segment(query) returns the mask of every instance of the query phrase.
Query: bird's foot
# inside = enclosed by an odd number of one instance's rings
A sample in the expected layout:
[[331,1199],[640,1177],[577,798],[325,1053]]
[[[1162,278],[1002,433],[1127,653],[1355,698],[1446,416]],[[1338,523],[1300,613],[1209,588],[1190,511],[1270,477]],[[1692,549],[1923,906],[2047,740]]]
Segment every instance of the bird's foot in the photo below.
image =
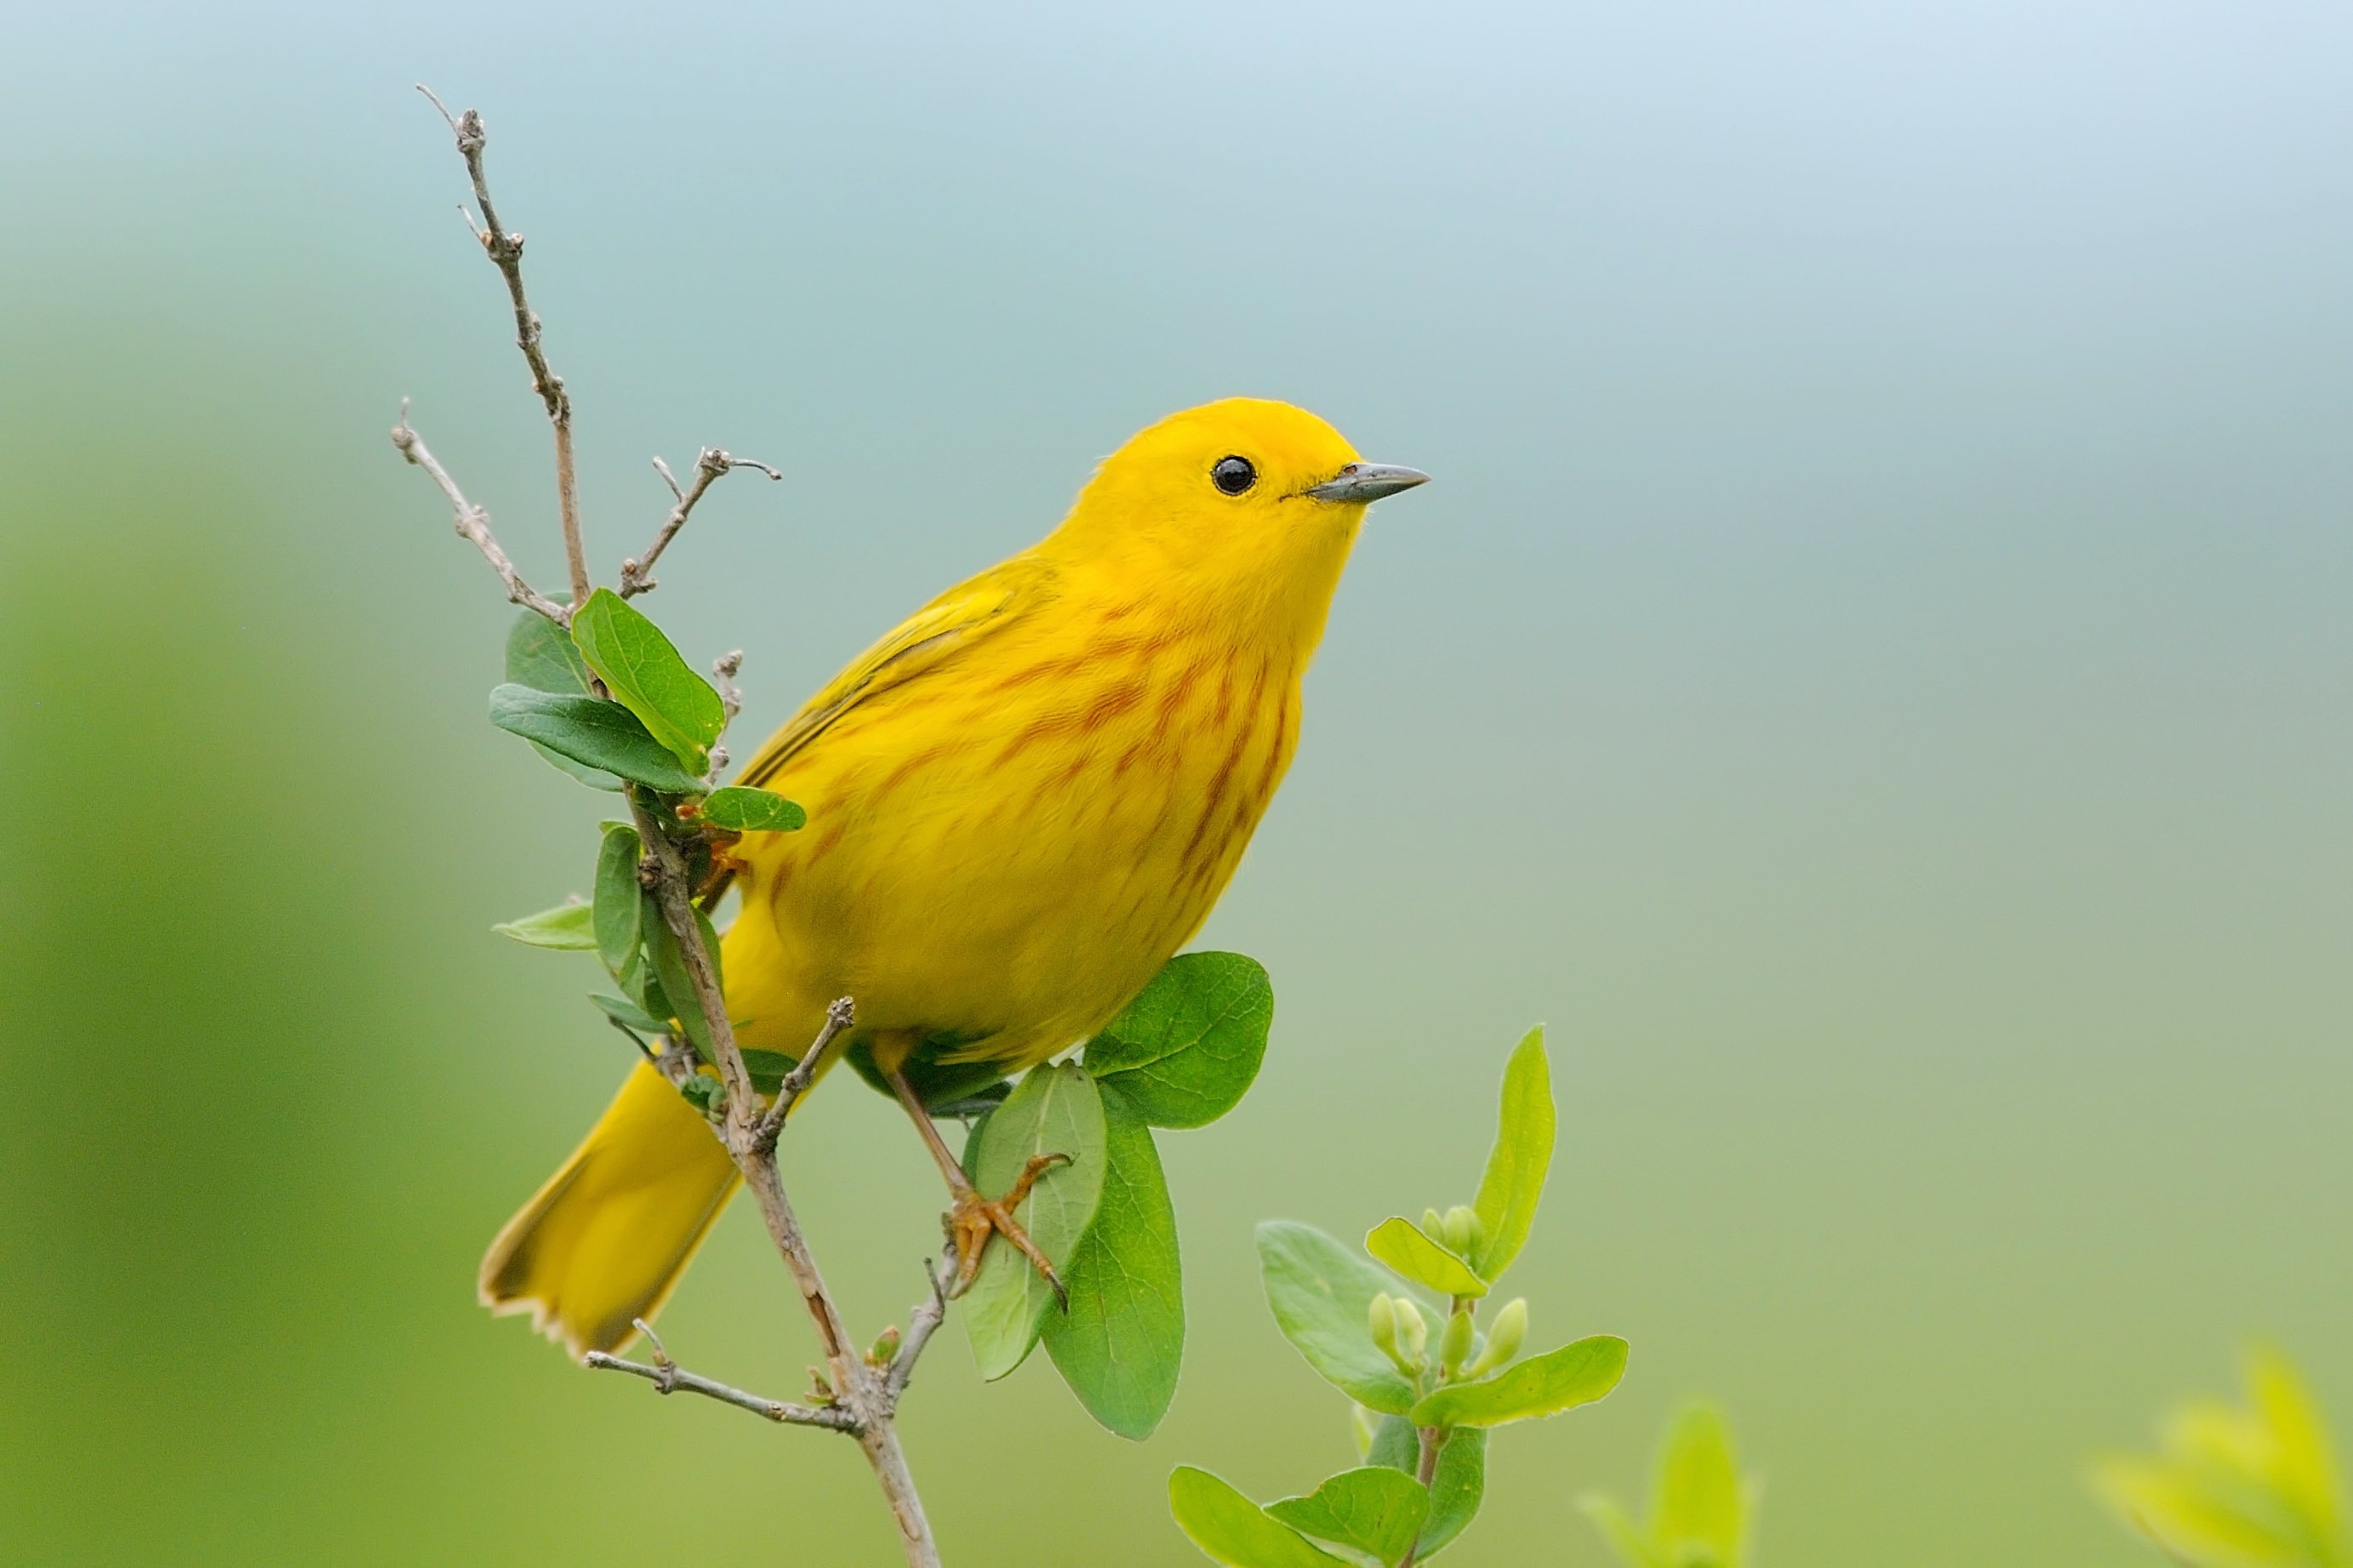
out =
[[1000,1235],[1023,1253],[1050,1287],[1062,1309],[1068,1310],[1068,1293],[1054,1267],[1016,1218],[1013,1212],[1027,1199],[1035,1183],[1047,1169],[1071,1163],[1069,1155],[1057,1153],[1033,1156],[1002,1198],[987,1199],[968,1185],[958,1193],[945,1219],[958,1256],[956,1275],[949,1297],[961,1297],[975,1281],[991,1235]]

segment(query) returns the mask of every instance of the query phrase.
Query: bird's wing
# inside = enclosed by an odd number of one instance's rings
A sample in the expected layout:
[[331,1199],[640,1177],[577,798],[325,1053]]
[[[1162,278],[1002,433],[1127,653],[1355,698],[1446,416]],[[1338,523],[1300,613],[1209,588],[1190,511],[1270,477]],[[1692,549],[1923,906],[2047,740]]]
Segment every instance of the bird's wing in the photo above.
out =
[[768,740],[734,782],[747,785],[762,785],[839,718],[866,700],[923,676],[976,641],[1003,628],[1053,594],[1051,569],[1031,555],[1018,556],[947,591],[909,617],[843,670]]

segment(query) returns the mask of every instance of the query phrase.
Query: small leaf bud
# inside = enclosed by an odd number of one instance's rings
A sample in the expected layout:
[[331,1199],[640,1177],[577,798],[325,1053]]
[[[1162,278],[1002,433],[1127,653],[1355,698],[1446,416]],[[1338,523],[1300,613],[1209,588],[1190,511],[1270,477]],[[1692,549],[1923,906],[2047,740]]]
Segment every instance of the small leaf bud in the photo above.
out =
[[1451,1313],[1441,1333],[1440,1348],[1440,1361],[1450,1375],[1459,1369],[1471,1353],[1473,1335],[1472,1314],[1467,1310]]
[[1387,1293],[1377,1293],[1371,1300],[1368,1310],[1368,1326],[1373,1343],[1394,1361],[1399,1358],[1398,1324],[1396,1305]]
[[1409,1300],[1398,1300],[1394,1308],[1404,1363],[1410,1371],[1418,1372],[1425,1365],[1428,1337],[1427,1324],[1419,1307]]
[[1421,1228],[1426,1236],[1434,1240],[1442,1241],[1444,1235],[1444,1220],[1434,1207],[1425,1209]]
[[681,1095],[707,1117],[717,1117],[723,1110],[726,1099],[724,1086],[714,1077],[699,1073],[682,1079],[679,1087]]
[[1524,1298],[1516,1298],[1498,1310],[1489,1328],[1486,1347],[1468,1373],[1472,1376],[1482,1375],[1505,1364],[1516,1354],[1525,1337],[1528,1320],[1527,1305]]
[[887,1368],[898,1353],[901,1342],[901,1333],[897,1326],[893,1325],[883,1330],[866,1352],[865,1360],[869,1365],[878,1369]]
[[1481,1224],[1475,1212],[1466,1205],[1455,1205],[1444,1215],[1442,1239],[1446,1247],[1459,1257],[1467,1260],[1472,1257],[1480,1240]]

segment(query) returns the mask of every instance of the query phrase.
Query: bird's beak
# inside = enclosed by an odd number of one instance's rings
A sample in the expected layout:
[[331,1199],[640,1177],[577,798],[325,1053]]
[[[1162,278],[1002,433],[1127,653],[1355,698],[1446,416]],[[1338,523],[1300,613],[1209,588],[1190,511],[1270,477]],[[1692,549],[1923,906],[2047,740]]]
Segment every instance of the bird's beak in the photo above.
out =
[[1342,468],[1331,480],[1308,488],[1302,494],[1327,502],[1366,504],[1428,482],[1430,475],[1411,468],[1364,462],[1353,462]]

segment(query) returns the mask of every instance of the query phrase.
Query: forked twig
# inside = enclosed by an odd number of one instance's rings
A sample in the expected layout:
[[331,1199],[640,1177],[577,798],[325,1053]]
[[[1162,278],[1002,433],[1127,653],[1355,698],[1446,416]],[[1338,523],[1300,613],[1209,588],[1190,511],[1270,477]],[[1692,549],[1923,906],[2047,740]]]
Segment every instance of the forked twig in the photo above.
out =
[[632,597],[659,586],[650,574],[656,562],[687,521],[695,506],[716,480],[739,467],[757,469],[776,482],[784,479],[779,469],[755,460],[735,458],[719,448],[704,447],[698,454],[691,487],[682,489],[664,460],[656,456],[651,463],[672,492],[675,503],[646,551],[623,562],[617,592],[624,598]]
[[768,1399],[687,1371],[675,1363],[649,1325],[640,1319],[632,1321],[652,1346],[651,1363],[634,1362],[600,1351],[588,1352],[583,1363],[591,1369],[617,1371],[649,1380],[662,1395],[684,1390],[753,1412],[776,1423],[813,1426],[856,1436],[860,1425],[853,1415],[838,1407],[815,1406]]

